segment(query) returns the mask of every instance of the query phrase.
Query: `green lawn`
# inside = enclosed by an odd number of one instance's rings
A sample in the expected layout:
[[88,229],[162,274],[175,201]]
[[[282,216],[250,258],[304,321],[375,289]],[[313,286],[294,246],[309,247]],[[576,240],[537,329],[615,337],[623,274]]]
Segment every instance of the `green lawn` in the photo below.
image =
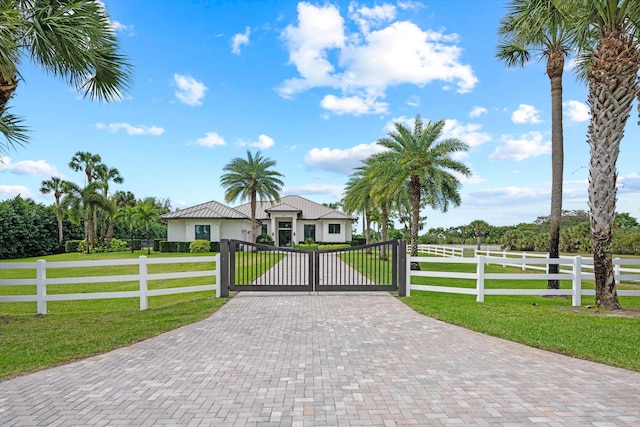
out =
[[[140,311],[138,298],[48,302],[49,315],[35,316],[35,303],[0,303],[0,380],[19,374],[93,355],[130,344],[209,316],[228,300],[215,297],[211,291],[185,294],[149,297],[149,310]],[[549,298],[534,296],[485,296],[485,303],[477,303],[474,296],[430,292],[412,291],[411,296],[401,300],[420,313],[474,330],[551,351],[640,371],[640,317],[613,316],[584,306],[593,303],[593,297],[583,297],[583,307],[572,308],[570,298]],[[99,275],[135,274],[138,266],[89,267],[80,272],[73,269],[47,270],[48,277],[77,277]],[[48,293],[71,292],[75,293],[137,289],[137,282],[58,285],[48,287]],[[149,273],[214,269],[209,262],[149,265]],[[68,261],[86,259],[114,259],[132,257],[130,253],[112,254],[66,254],[44,257],[47,261]],[[485,288],[545,288],[545,280],[526,281],[510,280],[506,281],[486,280]],[[150,289],[213,283],[213,277],[175,279],[148,283]],[[415,277],[412,282],[441,286],[475,287],[475,280]],[[279,259],[259,260],[251,253],[242,253],[243,261],[240,266],[253,265],[251,275],[259,275]],[[473,264],[422,264],[421,269],[429,270],[476,272]],[[367,257],[344,259],[364,274],[368,274],[373,260],[379,254],[375,253]],[[35,286],[0,286],[0,295],[35,293]],[[0,270],[0,279],[34,277],[34,270],[6,270]],[[640,297],[620,297],[621,304],[632,314],[640,314]],[[522,273],[522,269],[492,265],[485,270],[489,273]],[[377,271],[384,277],[390,276],[390,261]],[[640,289],[639,284],[623,282],[618,289]],[[150,258],[162,256],[188,257],[196,254],[151,254]],[[562,281],[562,288],[570,288],[570,281]],[[593,284],[586,282],[582,288],[593,288]],[[143,250],[132,256],[147,255]]]
[[[227,298],[215,298],[215,293],[210,291],[149,297],[149,310],[139,311],[139,298],[107,299],[71,301],[47,301],[48,316],[36,315],[36,302],[0,303],[0,380],[19,374],[94,355],[133,343],[208,317],[226,302]],[[47,286],[47,294],[123,291],[138,290],[139,282],[109,282],[56,285]],[[137,274],[138,265],[47,269],[47,277],[80,277]],[[80,254],[61,254],[38,258],[48,262],[134,258],[146,254],[146,250],[134,253]],[[148,265],[148,273],[158,273],[215,269],[215,263],[179,263],[171,264]],[[198,278],[172,279],[148,282],[149,289],[215,284],[215,276]],[[278,259],[257,259],[253,253],[239,253],[238,257],[242,266],[252,266],[250,275],[259,275],[273,264]],[[35,269],[0,269],[0,279],[35,278]],[[35,286],[0,286],[0,295],[22,295],[35,294]],[[169,257],[181,258],[195,256],[210,256],[214,254],[152,254],[148,258]],[[12,262],[35,261],[35,258],[10,261]]]

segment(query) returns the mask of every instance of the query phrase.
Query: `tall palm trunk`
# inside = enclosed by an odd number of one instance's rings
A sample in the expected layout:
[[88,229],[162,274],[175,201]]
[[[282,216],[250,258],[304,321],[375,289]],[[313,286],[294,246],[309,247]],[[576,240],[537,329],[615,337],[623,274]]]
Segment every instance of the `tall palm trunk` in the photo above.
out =
[[591,57],[591,63],[587,74],[589,85],[588,101],[591,107],[591,120],[588,132],[588,142],[590,146],[589,201],[591,216],[591,233],[593,248],[596,295],[596,306],[608,309],[620,309],[617,295],[612,262],[612,247],[611,242],[616,203],[616,163],[619,152],[619,146],[624,134],[624,127],[629,116],[632,104],[638,93],[637,86],[637,77],[640,54],[636,48],[631,36],[619,30],[604,29],[601,37]]
[[255,242],[256,240],[255,232],[256,228],[256,220],[257,198],[257,194],[255,190],[254,189],[251,193],[251,201],[250,199],[251,207],[251,232],[248,240],[251,242]]
[[[382,224],[381,233],[381,238],[382,242],[386,242],[388,239],[388,232],[387,227],[389,219],[388,210],[388,205],[384,202],[381,207],[381,220]],[[379,258],[386,261],[388,259],[386,251],[386,246],[382,245],[380,250],[380,254]]]
[[[410,256],[418,256],[418,232],[420,216],[420,192],[421,194],[420,178],[416,175],[412,175],[410,178],[410,183],[412,203],[411,239],[411,245]],[[411,262],[411,270],[420,270],[419,262]]]
[[[564,159],[563,150],[562,81],[562,76],[564,65],[564,53],[556,51],[549,55],[547,63],[547,73],[549,77],[551,86],[552,134],[552,178],[550,224],[549,259],[559,259],[560,234],[562,211],[563,187],[563,167]],[[549,279],[547,289],[559,289],[560,285],[559,280],[553,280]],[[559,264],[549,264],[549,274],[557,274],[559,271]]]

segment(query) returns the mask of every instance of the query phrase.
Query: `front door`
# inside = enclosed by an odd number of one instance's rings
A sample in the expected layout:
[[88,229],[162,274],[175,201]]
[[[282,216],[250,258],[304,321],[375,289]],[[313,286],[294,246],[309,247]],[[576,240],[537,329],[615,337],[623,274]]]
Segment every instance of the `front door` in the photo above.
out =
[[282,247],[291,247],[292,239],[292,231],[289,229],[281,229],[280,231],[279,229],[279,234],[278,245]]

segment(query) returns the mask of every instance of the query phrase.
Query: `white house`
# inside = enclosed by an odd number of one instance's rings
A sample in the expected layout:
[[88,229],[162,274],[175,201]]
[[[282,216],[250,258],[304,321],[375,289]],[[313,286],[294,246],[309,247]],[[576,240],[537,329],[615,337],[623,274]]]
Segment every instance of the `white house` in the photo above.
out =
[[352,226],[353,218],[343,213],[299,196],[283,196],[278,202],[257,202],[256,219],[260,227],[252,237],[250,203],[245,204],[232,208],[215,201],[208,202],[163,215],[162,219],[168,224],[168,241],[178,241],[189,242],[197,239],[218,242],[222,239],[232,239],[254,241],[257,235],[265,233],[271,236],[277,246],[291,246],[302,242],[310,236],[315,242],[332,243],[343,243],[352,241]]

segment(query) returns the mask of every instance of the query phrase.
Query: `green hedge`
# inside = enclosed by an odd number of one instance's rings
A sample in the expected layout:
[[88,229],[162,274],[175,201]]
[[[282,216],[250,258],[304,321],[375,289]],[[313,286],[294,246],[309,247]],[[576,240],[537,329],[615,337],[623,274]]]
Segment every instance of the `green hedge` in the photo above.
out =
[[166,241],[166,239],[153,239],[152,248],[154,252],[159,252],[160,250],[160,243],[164,241]]
[[210,252],[220,252],[220,242],[210,242]]
[[210,242],[205,240],[196,240],[190,243],[190,253],[205,253],[210,251]]
[[132,247],[134,251],[137,250],[141,250],[142,248],[141,239],[134,239],[131,241],[132,240],[128,240],[130,247]]
[[65,252],[70,253],[74,252],[78,252],[78,248],[80,244],[81,240],[67,240],[65,243]]
[[178,252],[177,247],[178,242],[162,241],[160,242],[159,243],[159,251],[162,252]]
[[300,244],[295,246],[295,249],[299,250],[308,251],[314,251],[319,249],[319,245],[317,244]]

